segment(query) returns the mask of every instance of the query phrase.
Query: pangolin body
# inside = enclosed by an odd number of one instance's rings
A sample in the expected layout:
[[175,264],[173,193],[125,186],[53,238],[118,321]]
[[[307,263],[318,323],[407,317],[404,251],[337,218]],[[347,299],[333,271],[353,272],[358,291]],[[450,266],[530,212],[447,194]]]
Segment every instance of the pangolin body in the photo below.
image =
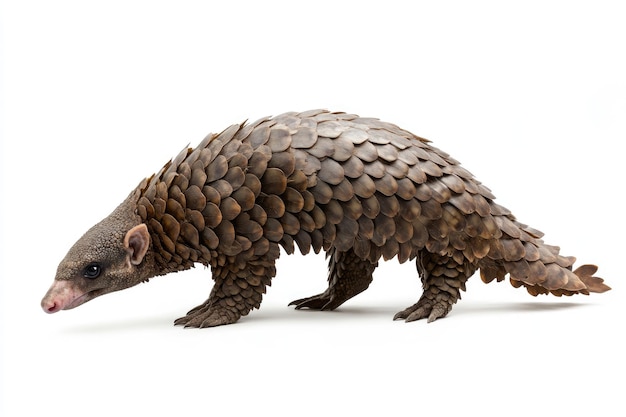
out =
[[55,282],[41,304],[49,312],[72,308],[102,294],[126,288],[155,276],[190,268],[197,262],[211,267],[215,283],[208,300],[175,322],[190,327],[206,327],[232,323],[261,305],[262,296],[274,275],[280,244],[289,255],[298,247],[301,253],[326,251],[329,262],[329,288],[321,294],[291,302],[296,308],[333,309],[367,288],[379,259],[415,260],[424,290],[418,302],[394,316],[409,321],[425,318],[431,321],[446,315],[465,289],[465,281],[478,269],[484,282],[501,281],[508,274],[514,287],[525,286],[530,294],[568,295],[609,290],[601,278],[593,277],[597,267],[585,264],[572,272],[574,258],[560,255],[557,247],[543,243],[542,233],[518,222],[510,211],[494,202],[494,195],[455,160],[420,137],[389,123],[354,115],[317,110],[299,113],[287,113],[250,124],[234,124],[221,133],[208,135],[195,149],[185,149],[156,174],[144,180],[112,214],[87,232],[70,250],[58,269]]

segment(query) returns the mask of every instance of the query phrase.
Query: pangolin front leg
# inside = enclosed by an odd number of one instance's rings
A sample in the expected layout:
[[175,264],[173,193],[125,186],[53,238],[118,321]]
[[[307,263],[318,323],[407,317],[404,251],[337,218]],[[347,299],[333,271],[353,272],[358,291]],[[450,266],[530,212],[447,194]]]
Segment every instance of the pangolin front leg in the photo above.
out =
[[188,312],[186,316],[176,320],[174,325],[182,325],[186,327],[205,328],[234,323],[241,317],[247,315],[253,308],[259,308],[267,286],[271,285],[271,280],[275,275],[275,258],[260,258],[242,264],[238,262],[229,263],[225,265],[212,268],[213,277],[216,282],[207,301]]
[[421,278],[423,287],[423,293],[417,303],[396,314],[393,319],[403,319],[408,322],[426,318],[431,322],[448,314],[457,300],[461,298],[460,291],[465,291],[465,283],[477,268],[466,260],[460,263],[456,261],[454,257],[443,256],[426,252],[420,252],[417,257],[417,268]]
[[329,259],[329,273],[328,278],[329,286],[325,292],[314,296],[293,301],[288,305],[295,305],[297,309],[307,308],[317,310],[334,310],[346,301],[367,289],[372,280],[372,273],[378,264],[359,258],[352,249],[344,252],[331,248],[328,255]]

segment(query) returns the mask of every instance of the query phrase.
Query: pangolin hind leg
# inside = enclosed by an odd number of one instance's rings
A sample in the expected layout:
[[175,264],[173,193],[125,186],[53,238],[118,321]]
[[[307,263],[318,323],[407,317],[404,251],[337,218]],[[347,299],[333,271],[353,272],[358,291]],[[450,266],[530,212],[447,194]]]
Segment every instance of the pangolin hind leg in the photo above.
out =
[[176,320],[174,325],[182,325],[186,327],[205,328],[234,323],[242,316],[247,315],[253,308],[259,308],[267,286],[271,285],[271,280],[275,275],[275,256],[267,256],[244,262],[234,262],[212,268],[213,277],[215,281],[212,291],[207,301],[188,312],[186,316]]
[[417,268],[420,275],[423,287],[423,293],[417,303],[396,314],[393,319],[403,319],[408,322],[426,318],[430,322],[447,315],[460,297],[460,290],[465,291],[465,282],[475,272],[476,267],[467,261],[459,262],[453,257],[437,255],[423,251],[417,255]]
[[362,292],[367,289],[372,280],[372,273],[378,264],[360,258],[351,250],[344,252],[331,248],[328,254],[329,260],[329,273],[328,278],[329,286],[325,292],[314,296],[293,301],[288,305],[295,305],[297,309],[307,308],[317,310],[331,310],[335,309],[349,299]]

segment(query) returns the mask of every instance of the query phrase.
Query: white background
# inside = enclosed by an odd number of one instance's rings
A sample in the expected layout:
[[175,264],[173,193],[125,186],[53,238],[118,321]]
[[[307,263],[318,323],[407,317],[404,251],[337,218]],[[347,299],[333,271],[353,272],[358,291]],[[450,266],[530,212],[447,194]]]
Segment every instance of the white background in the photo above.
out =
[[[33,1],[5,1],[0,11],[3,26],[2,297],[2,416],[215,415],[530,415],[625,415],[624,306],[624,140],[626,136],[626,16],[620,2],[488,2],[347,2],[329,1],[289,2]],[[86,229],[109,213],[133,188],[186,145],[242,120],[320,107],[378,117],[425,137],[463,163],[522,221],[546,232],[546,240],[586,263],[596,263],[613,291],[602,295],[534,298],[506,283],[483,285],[477,276],[470,280],[467,293],[448,317],[431,324],[392,322],[393,314],[418,300],[421,288],[413,265],[391,261],[378,268],[371,288],[333,313],[294,311],[287,302],[324,290],[327,266],[322,256],[281,256],[277,276],[260,309],[233,325],[198,331],[174,327],[171,322],[207,297],[211,287],[210,272],[199,268],[103,297],[72,311],[47,316],[38,303],[52,281],[58,261]]]

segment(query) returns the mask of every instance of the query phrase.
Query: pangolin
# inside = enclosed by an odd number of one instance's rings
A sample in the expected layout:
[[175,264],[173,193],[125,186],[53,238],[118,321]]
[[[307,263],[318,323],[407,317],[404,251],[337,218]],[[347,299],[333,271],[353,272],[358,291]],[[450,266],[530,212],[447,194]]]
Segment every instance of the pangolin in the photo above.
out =
[[210,134],[195,148],[186,148],[157,173],[143,180],[110,215],[90,229],[76,242],[59,265],[53,284],[41,302],[47,313],[74,308],[101,295],[130,287],[159,275],[188,269],[199,263],[211,268],[214,286],[207,300],[174,323],[188,327],[208,327],[233,323],[260,305],[264,294],[276,272],[275,263],[282,249],[291,255],[297,246],[301,253],[325,251],[329,260],[328,287],[323,293],[291,302],[298,309],[331,310],[368,288],[379,259],[415,260],[424,290],[417,303],[397,313],[393,318],[412,321],[424,318],[429,322],[447,315],[465,288],[466,281],[478,269],[483,282],[502,281],[508,273],[513,287],[524,286],[531,295],[552,293],[557,296],[609,291],[601,278],[593,276],[598,267],[585,264],[572,271],[575,258],[560,255],[558,247],[544,244],[541,232],[517,221],[510,211],[494,202],[494,194],[448,154],[432,146],[429,141],[387,122],[346,113],[315,110],[298,113],[292,112],[250,123],[234,124],[219,134]]

